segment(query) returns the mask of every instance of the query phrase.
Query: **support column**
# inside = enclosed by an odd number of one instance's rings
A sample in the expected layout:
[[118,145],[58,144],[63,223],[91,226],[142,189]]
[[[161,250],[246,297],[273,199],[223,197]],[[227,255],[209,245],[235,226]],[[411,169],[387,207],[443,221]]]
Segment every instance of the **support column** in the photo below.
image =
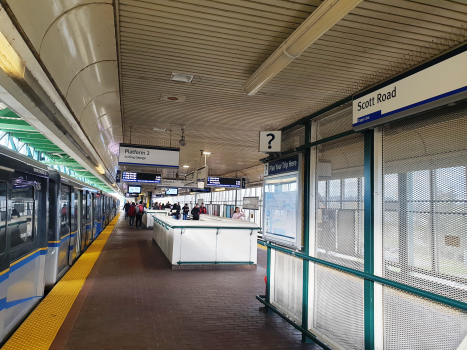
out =
[[[304,192],[303,215],[304,220],[303,221],[303,253],[309,256],[309,226],[310,222],[309,218],[310,202],[310,148],[306,148],[303,161],[304,177]],[[309,268],[310,262],[307,260],[303,260],[303,280],[302,303],[302,327],[308,330],[308,316],[309,284]],[[311,134],[311,124],[307,123],[305,126],[305,143],[310,142]],[[304,334],[302,334],[302,342],[313,342]]]
[[[365,179],[364,192],[364,272],[370,274],[374,274],[374,130],[369,130],[364,133],[364,175]],[[375,350],[374,330],[374,282],[366,279],[364,281],[364,323],[365,345],[365,350]]]

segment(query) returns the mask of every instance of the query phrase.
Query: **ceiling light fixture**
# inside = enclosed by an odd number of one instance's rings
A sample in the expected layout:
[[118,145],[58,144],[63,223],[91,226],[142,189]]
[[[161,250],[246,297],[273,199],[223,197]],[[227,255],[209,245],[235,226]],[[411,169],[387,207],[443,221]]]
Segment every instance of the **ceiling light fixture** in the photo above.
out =
[[22,78],[24,77],[25,67],[24,63],[20,57],[12,47],[2,33],[0,33],[0,67],[7,75],[11,77]]
[[189,165],[183,165],[183,168],[189,168]]
[[99,173],[103,175],[104,173],[105,175],[105,169],[99,164],[96,168]]
[[212,152],[207,152],[203,151],[203,155],[210,155],[211,153]]
[[168,129],[166,128],[162,129],[162,128],[153,127],[153,131],[160,131],[164,132]]
[[[7,105],[3,104],[5,103],[0,102],[0,110],[4,110],[4,109],[8,108]],[[17,119],[16,117],[15,119]]]
[[341,19],[356,7],[362,0],[325,0],[280,46],[256,71],[247,81],[243,86],[243,91],[248,95],[253,95],[257,92],[279,73],[296,58],[300,56],[304,51],[337,23]]
[[178,81],[187,83],[191,83],[194,77],[194,75],[183,74],[179,73],[172,73],[170,80],[174,81]]
[[216,188],[215,191],[225,191],[225,188]]

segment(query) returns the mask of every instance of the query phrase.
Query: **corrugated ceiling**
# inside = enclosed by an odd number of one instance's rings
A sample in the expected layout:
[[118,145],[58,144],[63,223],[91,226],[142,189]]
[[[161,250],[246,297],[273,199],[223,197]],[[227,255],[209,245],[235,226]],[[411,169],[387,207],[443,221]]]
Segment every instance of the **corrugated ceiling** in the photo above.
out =
[[[123,105],[124,139],[136,143],[169,146],[170,132],[152,131],[152,127],[172,129],[172,146],[178,145],[182,126],[186,126],[187,146],[182,148],[181,163],[194,167],[205,163],[200,156],[200,150],[212,151],[209,164],[214,174],[222,174],[256,165],[264,155],[257,152],[258,131],[279,128],[377,82],[396,74],[467,40],[467,4],[463,1],[445,1],[427,0],[413,1],[391,0],[364,1],[254,96],[246,96],[242,91],[241,86],[269,56],[316,8],[322,2],[314,0],[277,1],[269,0],[242,1],[238,0],[150,0],[144,1],[118,0],[121,78]],[[196,75],[191,84],[170,81],[171,73],[184,73]],[[186,95],[186,102],[160,101],[161,94]]]

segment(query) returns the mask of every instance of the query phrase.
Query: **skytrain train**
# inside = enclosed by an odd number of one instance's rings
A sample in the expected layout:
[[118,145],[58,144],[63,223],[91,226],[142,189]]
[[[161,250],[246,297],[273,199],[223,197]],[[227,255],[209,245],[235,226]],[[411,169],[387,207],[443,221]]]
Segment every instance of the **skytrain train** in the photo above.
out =
[[43,297],[45,291],[50,290],[114,217],[119,206],[119,200],[69,176],[63,174],[36,161],[0,146],[0,342],[2,344]]

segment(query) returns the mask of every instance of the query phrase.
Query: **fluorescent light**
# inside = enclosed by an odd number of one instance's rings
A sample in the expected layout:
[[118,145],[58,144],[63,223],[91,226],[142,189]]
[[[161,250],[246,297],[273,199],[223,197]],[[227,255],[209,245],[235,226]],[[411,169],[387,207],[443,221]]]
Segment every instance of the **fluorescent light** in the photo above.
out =
[[191,83],[194,77],[194,75],[183,74],[179,73],[172,73],[171,78],[169,78],[173,81],[179,81],[189,83]]
[[162,131],[164,132],[168,129],[164,128],[164,129],[153,127],[153,130],[156,131]]
[[325,0],[276,50],[256,71],[247,81],[243,86],[243,91],[249,95],[253,95],[257,92],[296,58],[300,56],[305,50],[331,28],[341,19],[356,7],[362,0]]
[[203,155],[209,155],[212,153],[210,152],[203,152]]
[[183,165],[183,168],[189,168],[189,165]]
[[105,174],[105,169],[99,164],[96,168],[99,173],[101,174]]
[[225,188],[216,188],[215,191],[225,191]]
[[242,165],[245,163],[241,162],[236,163]]
[[25,67],[24,63],[20,57],[16,52],[11,46],[8,41],[0,31],[0,67],[8,76],[13,77],[22,78],[24,77]]
[[[0,102],[0,110],[4,110],[4,109],[8,108],[5,104]],[[16,117],[15,119],[17,119]]]

